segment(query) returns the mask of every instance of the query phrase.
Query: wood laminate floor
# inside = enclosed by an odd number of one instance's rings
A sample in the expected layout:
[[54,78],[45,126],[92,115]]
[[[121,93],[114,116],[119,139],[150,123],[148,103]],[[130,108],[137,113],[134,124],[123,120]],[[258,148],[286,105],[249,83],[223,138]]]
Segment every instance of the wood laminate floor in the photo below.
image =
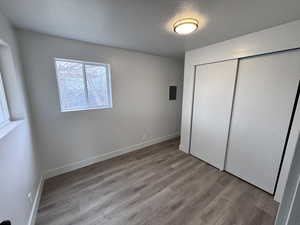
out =
[[37,217],[37,225],[273,225],[278,205],[269,194],[225,172],[220,171],[198,159],[184,153],[178,150],[179,140],[175,139],[102,162],[50,179],[45,182]]

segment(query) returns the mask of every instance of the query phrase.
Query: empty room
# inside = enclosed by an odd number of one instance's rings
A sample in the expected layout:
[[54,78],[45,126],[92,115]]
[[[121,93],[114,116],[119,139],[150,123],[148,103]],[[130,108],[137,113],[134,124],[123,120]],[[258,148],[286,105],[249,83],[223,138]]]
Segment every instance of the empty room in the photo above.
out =
[[87,0],[0,0],[0,225],[300,225],[300,0]]

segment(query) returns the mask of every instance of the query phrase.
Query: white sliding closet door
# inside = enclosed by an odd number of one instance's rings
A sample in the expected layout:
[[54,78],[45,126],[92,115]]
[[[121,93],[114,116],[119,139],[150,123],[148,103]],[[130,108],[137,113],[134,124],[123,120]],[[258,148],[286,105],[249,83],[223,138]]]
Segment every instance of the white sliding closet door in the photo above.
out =
[[228,61],[196,66],[195,85],[194,95],[193,118],[192,129],[191,150],[191,154],[197,157],[222,170],[224,169],[226,150],[230,120],[235,81],[237,69],[237,59]]
[[227,157],[226,170],[270,193],[274,193],[274,190],[282,156],[286,137],[291,116],[300,76],[300,50],[265,55],[241,59],[239,65],[236,90],[231,127]]

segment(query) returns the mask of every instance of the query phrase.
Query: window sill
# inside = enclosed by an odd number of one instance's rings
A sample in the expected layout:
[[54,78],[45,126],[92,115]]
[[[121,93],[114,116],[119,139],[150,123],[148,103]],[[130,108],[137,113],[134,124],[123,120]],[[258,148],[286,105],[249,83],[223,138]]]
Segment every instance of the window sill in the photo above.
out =
[[11,121],[3,127],[0,128],[0,140],[10,133],[10,132],[23,123],[23,120],[17,120],[15,121]]
[[102,110],[106,110],[106,109],[108,110],[114,108],[111,106],[98,106],[100,107],[96,107],[82,108],[66,109],[65,110],[61,109],[61,112],[70,112],[83,111],[98,110],[98,109]]

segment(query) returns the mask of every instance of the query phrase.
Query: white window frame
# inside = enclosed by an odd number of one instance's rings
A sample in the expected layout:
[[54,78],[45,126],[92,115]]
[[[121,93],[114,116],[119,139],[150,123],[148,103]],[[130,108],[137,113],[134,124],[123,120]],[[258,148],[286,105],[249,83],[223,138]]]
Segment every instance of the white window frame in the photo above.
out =
[[0,71],[0,107],[1,107],[4,114],[5,115],[3,115],[5,119],[4,121],[0,123],[0,129],[2,128],[11,122],[10,117],[9,109],[8,107],[7,100],[3,83],[2,75]]
[[[94,62],[78,60],[73,59],[59,58],[55,57],[54,60],[56,76],[58,90],[59,94],[60,110],[62,112],[66,112],[81,111],[99,109],[109,109],[113,108],[112,99],[112,92],[111,77],[111,73],[110,64]],[[84,82],[84,89],[87,103],[89,102],[88,95],[87,83],[85,65],[98,66],[106,67],[107,74],[107,87],[108,105],[104,106],[94,107],[89,107],[88,103],[86,107],[79,107],[71,109],[64,109],[62,106],[63,99],[62,98],[59,81],[57,64],[55,63],[58,61],[69,62],[78,63],[82,64],[82,70]]]

